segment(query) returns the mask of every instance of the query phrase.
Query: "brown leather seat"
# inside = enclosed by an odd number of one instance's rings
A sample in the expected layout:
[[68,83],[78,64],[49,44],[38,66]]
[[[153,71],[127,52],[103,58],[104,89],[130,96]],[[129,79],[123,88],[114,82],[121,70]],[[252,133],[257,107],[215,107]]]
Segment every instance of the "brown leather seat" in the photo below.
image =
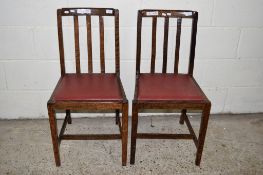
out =
[[206,99],[202,91],[199,87],[195,82],[195,81],[190,75],[178,74],[149,74],[145,73],[147,74],[140,74],[138,82],[138,100],[202,100]]
[[53,100],[57,101],[66,100],[74,100],[78,101],[85,100],[100,100],[106,101],[121,100],[123,99],[121,93],[120,84],[118,83],[117,76],[114,74],[67,74],[61,78],[61,80],[58,85],[54,91],[53,98]]

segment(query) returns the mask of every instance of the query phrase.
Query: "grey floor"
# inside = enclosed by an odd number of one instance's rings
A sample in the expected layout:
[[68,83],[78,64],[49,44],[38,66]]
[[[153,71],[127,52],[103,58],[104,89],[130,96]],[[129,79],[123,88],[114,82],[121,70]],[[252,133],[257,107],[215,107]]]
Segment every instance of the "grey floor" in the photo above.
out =
[[[136,163],[134,166],[128,164],[125,168],[121,166],[121,152],[120,141],[64,141],[61,145],[61,167],[56,167],[54,162],[48,120],[0,120],[0,174],[46,174],[133,174],[221,174],[263,174],[263,114],[253,114],[251,115],[212,115],[210,119],[203,157],[200,167],[195,166],[194,162],[195,150],[195,146],[191,140],[139,140],[137,144]],[[179,116],[149,116],[147,117],[141,117],[139,121],[139,131],[148,132],[180,133],[188,131],[185,125],[179,125]],[[73,124],[68,126],[67,133],[77,133],[77,131],[83,133],[117,133],[118,129],[113,118],[83,118],[79,119],[73,119]],[[200,117],[194,115],[190,119],[195,130],[198,131]],[[59,126],[61,125],[61,121],[59,121]]]

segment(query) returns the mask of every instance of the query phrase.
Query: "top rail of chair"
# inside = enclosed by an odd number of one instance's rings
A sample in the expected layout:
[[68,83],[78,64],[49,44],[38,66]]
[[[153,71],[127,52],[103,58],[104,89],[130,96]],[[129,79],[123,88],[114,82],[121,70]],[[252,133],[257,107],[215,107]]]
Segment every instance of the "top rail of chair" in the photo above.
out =
[[197,11],[185,10],[168,10],[152,9],[142,9],[144,10],[139,10],[139,12],[142,16],[143,17],[172,17],[179,18],[177,17],[186,18],[192,18],[197,14],[199,13]]
[[118,9],[110,8],[92,8],[84,7],[86,8],[80,7],[82,8],[66,8],[58,9],[57,11],[63,16],[76,16],[74,15],[83,16],[91,15],[100,16],[114,16],[118,13]]

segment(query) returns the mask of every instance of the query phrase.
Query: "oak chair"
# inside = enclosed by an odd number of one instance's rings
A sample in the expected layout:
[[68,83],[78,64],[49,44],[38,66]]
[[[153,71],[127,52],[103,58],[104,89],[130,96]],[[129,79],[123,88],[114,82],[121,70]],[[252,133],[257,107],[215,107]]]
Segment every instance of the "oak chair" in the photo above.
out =
[[[136,67],[136,79],[135,92],[132,107],[132,123],[131,146],[131,152],[130,163],[135,164],[136,140],[139,139],[192,139],[197,149],[195,164],[199,166],[201,159],[205,138],[210,112],[211,104],[193,77],[193,73],[195,53],[196,37],[197,30],[198,12],[194,11],[174,10],[138,10],[137,29],[137,44]],[[179,123],[182,124],[185,122],[189,130],[190,134],[175,134],[153,133],[137,133],[138,121],[138,113],[144,109],[177,109],[181,110],[181,114]],[[141,57],[141,42],[142,20],[144,18],[152,18],[152,45],[151,56],[150,73],[140,73]],[[188,72],[183,74],[178,72],[181,31],[182,20],[186,18],[192,20],[192,26],[190,48],[190,54]],[[167,57],[168,43],[169,21],[172,17],[177,19],[177,25],[175,43],[174,69],[173,73],[167,73]],[[156,73],[155,70],[156,46],[156,36],[157,20],[164,17],[164,25],[163,58],[162,73]],[[187,113],[188,110],[202,110],[202,115],[198,139],[195,133],[188,118]]]
[[[61,76],[47,104],[48,108],[49,119],[55,160],[56,166],[60,166],[59,146],[62,140],[104,140],[121,139],[122,143],[122,165],[126,166],[127,152],[128,118],[128,103],[120,78],[120,63],[119,40],[119,12],[117,9],[107,8],[63,8],[57,10],[57,22],[60,57]],[[116,124],[119,126],[120,134],[64,134],[66,125],[72,123],[71,114],[72,111],[78,111],[82,112],[84,110],[113,110],[116,114]],[[66,73],[65,66],[62,17],[65,18],[73,18],[74,22],[75,55],[76,73]],[[114,17],[115,39],[115,73],[105,73],[104,35],[104,16]],[[100,43],[100,63],[101,73],[93,73],[92,42],[92,30],[91,25],[93,15],[99,17],[99,27],[100,35],[99,39]],[[82,73],[80,65],[79,26],[79,16],[86,18],[88,61],[88,73]],[[67,112],[59,134],[57,130],[56,110],[61,110]],[[122,123],[120,120],[119,113],[122,112]]]

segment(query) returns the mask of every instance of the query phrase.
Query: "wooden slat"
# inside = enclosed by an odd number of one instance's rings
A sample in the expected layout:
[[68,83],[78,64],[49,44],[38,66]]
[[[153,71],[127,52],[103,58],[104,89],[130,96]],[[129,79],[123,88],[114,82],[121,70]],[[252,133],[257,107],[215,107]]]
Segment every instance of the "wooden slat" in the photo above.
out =
[[92,55],[92,35],[91,20],[91,16],[87,15],[86,18],[87,34],[87,39],[88,55],[88,73],[93,73]]
[[121,139],[121,135],[119,134],[66,134],[68,135],[63,135],[61,136],[61,140],[110,140]]
[[75,51],[76,67],[76,73],[80,73],[81,72],[80,69],[80,55],[79,40],[79,27],[78,16],[74,16],[74,29],[75,45]]
[[119,36],[119,11],[117,10],[115,10],[115,72],[119,74],[120,72],[120,51]]
[[194,64],[195,52],[196,41],[197,25],[198,17],[198,13],[196,13],[198,12],[194,13],[194,18],[191,20],[193,20],[192,23],[192,29],[191,38],[190,53],[190,57],[188,70],[188,74],[193,75]]
[[140,69],[141,57],[141,37],[142,21],[142,17],[140,11],[138,12],[137,25],[137,41],[136,56],[136,72],[137,74],[140,73]]
[[193,136],[190,134],[168,134],[152,133],[137,133],[136,137],[139,139],[193,139]]
[[178,18],[177,21],[177,26],[176,41],[175,56],[174,71],[174,73],[178,74],[179,57],[180,45],[181,32],[181,28],[182,18]]
[[165,17],[164,31],[164,35],[163,50],[163,66],[162,73],[166,73],[167,67],[167,59],[168,43],[168,39],[169,23],[169,18],[167,17]]
[[100,36],[100,59],[101,73],[105,73],[105,60],[104,45],[104,24],[103,17],[101,16],[99,16],[99,20]]
[[186,114],[184,117],[184,120],[187,126],[190,133],[193,137],[194,142],[196,147],[197,147],[198,143],[198,140],[194,131],[189,120],[188,116]]
[[58,34],[59,46],[60,58],[61,74],[62,75],[66,74],[65,73],[65,68],[64,53],[63,37],[62,21],[61,12],[61,10],[58,10],[57,13],[57,20]]
[[155,68],[156,52],[156,30],[157,26],[156,28],[157,22],[157,17],[153,17],[152,24],[152,47],[151,62],[151,73],[154,73],[155,72]]

